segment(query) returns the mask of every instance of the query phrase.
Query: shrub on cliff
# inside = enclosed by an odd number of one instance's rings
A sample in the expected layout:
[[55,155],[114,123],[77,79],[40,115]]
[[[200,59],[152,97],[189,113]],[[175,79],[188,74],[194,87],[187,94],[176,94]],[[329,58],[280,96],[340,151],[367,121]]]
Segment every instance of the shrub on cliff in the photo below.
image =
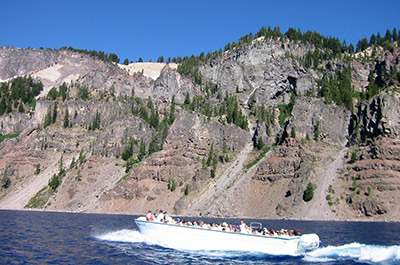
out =
[[303,195],[303,200],[307,202],[311,200],[312,200],[312,199],[314,195],[314,187],[312,183],[310,182],[309,182]]

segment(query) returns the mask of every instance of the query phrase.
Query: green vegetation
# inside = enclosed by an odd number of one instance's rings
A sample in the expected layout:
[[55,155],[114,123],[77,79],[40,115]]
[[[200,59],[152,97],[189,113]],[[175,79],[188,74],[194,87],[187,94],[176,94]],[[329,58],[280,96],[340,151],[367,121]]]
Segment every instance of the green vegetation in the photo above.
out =
[[25,109],[29,107],[34,110],[36,103],[35,97],[40,94],[43,89],[43,84],[39,81],[35,81],[32,77],[28,76],[29,77],[18,77],[10,81],[6,82],[0,83],[0,116],[6,113],[10,113],[14,110],[20,112],[25,112]]
[[318,85],[320,88],[318,92],[318,95],[323,98],[328,105],[334,103],[338,105],[346,107],[348,110],[353,111],[353,92],[351,84],[351,69],[348,65],[344,70],[340,71],[336,71],[336,74],[332,76],[325,75],[322,79],[318,81]]
[[65,176],[66,172],[64,168],[63,161],[63,156],[61,156],[59,162],[59,170],[58,174],[53,174],[52,178],[49,180],[48,185],[50,189],[54,192],[56,191],[58,187],[61,183],[62,182],[62,178]]
[[110,53],[108,54],[102,51],[89,50],[83,49],[77,49],[70,47],[61,47],[60,50],[65,50],[77,52],[79,53],[88,55],[94,58],[99,59],[106,62],[112,62],[119,63],[120,59],[118,57],[115,53]]
[[50,89],[46,97],[46,99],[51,100],[55,100],[59,98],[63,101],[65,101],[68,97],[69,89],[66,83],[62,83],[64,84],[60,85],[58,90],[54,87]]
[[189,186],[187,183],[185,186],[184,194],[186,197],[189,193]]
[[294,106],[296,97],[294,93],[293,92],[291,93],[290,102],[287,104],[279,104],[278,106],[279,112],[280,110],[279,117],[279,123],[281,127],[283,126],[287,118],[290,116]]
[[54,192],[49,186],[45,186],[45,187],[35,194],[35,196],[31,198],[25,207],[26,208],[37,208],[41,209],[45,208],[47,202],[50,197],[50,196],[54,194]]
[[303,194],[303,200],[306,202],[311,201],[314,195],[314,187],[312,183],[310,182],[309,182]]
[[37,175],[40,173],[41,169],[40,168],[40,164],[36,164],[35,166],[35,170],[34,174]]
[[168,184],[168,190],[169,190],[173,192],[176,188],[176,183],[174,179],[170,180],[172,179],[169,179]]
[[248,120],[245,114],[243,114],[236,96],[232,95],[230,97],[226,91],[225,99],[221,99],[214,105],[209,97],[198,96],[194,96],[191,101],[189,94],[186,94],[184,103],[183,107],[189,110],[197,112],[207,116],[208,120],[212,117],[217,117],[218,115],[220,121],[226,122],[230,124],[232,123],[241,128],[248,131]]
[[367,191],[366,195],[369,196],[371,196],[372,192],[372,190],[370,186],[369,186],[367,190]]
[[65,111],[63,122],[63,127],[65,128],[72,127],[72,123],[70,123],[69,117],[69,113],[67,108]]
[[352,164],[356,162],[357,160],[357,153],[355,150],[353,152],[352,150],[350,162]]
[[256,159],[252,161],[244,167],[247,169],[249,169],[256,164],[264,157],[265,157],[266,153],[272,148],[268,146],[262,148],[262,152],[258,155]]
[[11,184],[11,181],[9,177],[5,174],[3,174],[3,176],[1,180],[1,186],[3,189],[7,189]]
[[84,85],[77,84],[76,87],[77,85],[77,96],[76,94],[77,99],[88,100],[90,99],[90,93],[88,87]]
[[291,136],[292,138],[296,138],[296,128],[297,127],[293,126],[291,132]]
[[45,117],[43,125],[44,129],[45,128],[50,125],[56,122],[57,116],[57,102],[54,102],[54,104],[49,106],[46,114]]
[[19,136],[19,132],[16,132],[18,133],[10,134],[0,135],[0,143],[6,139],[8,139],[15,138]]
[[317,121],[317,122],[314,128],[314,139],[317,141],[321,140],[320,139],[320,121]]
[[100,118],[100,114],[97,110],[94,118],[91,124],[89,124],[88,130],[93,130],[100,129],[100,122],[101,122]]

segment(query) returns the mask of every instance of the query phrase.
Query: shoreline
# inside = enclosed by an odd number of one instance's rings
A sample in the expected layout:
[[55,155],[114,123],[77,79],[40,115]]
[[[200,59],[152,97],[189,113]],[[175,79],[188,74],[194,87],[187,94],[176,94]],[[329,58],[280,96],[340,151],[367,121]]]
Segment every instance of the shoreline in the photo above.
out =
[[[309,219],[283,218],[278,219],[274,218],[263,218],[243,216],[244,217],[233,217],[225,216],[227,217],[207,216],[193,216],[173,215],[169,216],[176,218],[181,218],[183,217],[188,219],[192,218],[199,219],[203,218],[210,219],[238,219],[253,220],[276,221],[289,221],[312,222],[353,222],[357,223],[358,222],[371,223],[375,222],[376,223],[400,223],[400,221],[380,220],[369,220],[357,219],[335,220]],[[25,209],[20,209],[0,208],[0,212],[3,211],[13,211],[36,212],[60,213],[77,214],[96,214],[111,215],[134,216],[145,216],[145,214],[131,214],[127,213],[107,212],[83,212],[63,210],[54,210],[23,208]]]

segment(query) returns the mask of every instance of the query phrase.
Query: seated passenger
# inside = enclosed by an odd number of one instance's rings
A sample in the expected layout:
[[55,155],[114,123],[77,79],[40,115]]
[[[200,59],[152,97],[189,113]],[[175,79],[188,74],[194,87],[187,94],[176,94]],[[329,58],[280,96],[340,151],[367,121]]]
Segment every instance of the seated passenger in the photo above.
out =
[[166,224],[167,223],[171,223],[172,222],[172,218],[170,217],[166,211],[165,211],[163,215],[165,216],[163,217]]
[[146,216],[146,220],[149,221],[154,221],[154,219],[151,211],[149,210]]
[[164,219],[164,215],[162,210],[160,210],[158,215],[156,216],[156,220],[160,222],[162,222]]
[[247,229],[247,225],[245,224],[243,220],[240,221],[240,227],[239,225],[240,229],[240,232],[243,233],[248,233]]

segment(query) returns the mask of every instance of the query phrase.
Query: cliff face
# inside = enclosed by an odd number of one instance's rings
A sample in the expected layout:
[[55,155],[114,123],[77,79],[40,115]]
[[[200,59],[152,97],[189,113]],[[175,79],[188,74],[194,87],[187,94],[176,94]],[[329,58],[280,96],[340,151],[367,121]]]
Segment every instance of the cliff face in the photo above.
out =
[[[243,216],[268,218],[400,220],[400,210],[397,206],[400,171],[399,156],[400,102],[397,92],[383,93],[366,100],[355,102],[353,112],[335,104],[327,104],[324,99],[304,95],[316,95],[318,80],[324,76],[319,70],[305,67],[300,60],[315,47],[297,42],[258,39],[247,45],[237,47],[199,65],[199,71],[205,84],[199,85],[166,65],[155,80],[141,72],[133,73],[112,63],[107,63],[75,52],[8,48],[0,48],[0,80],[10,80],[17,76],[30,75],[45,84],[32,113],[10,113],[0,116],[0,135],[20,133],[0,142],[0,176],[9,183],[0,190],[0,208],[22,209],[27,206],[40,209],[97,212],[145,213],[148,209],[164,209],[174,214],[201,216]],[[361,92],[367,88],[369,72],[380,63],[388,69],[399,69],[397,46],[391,51],[381,53],[374,63],[354,59],[351,64],[352,85]],[[67,83],[69,96],[65,101],[44,99],[51,87],[57,87],[63,83]],[[338,58],[319,63],[331,75],[345,68],[345,63]],[[76,94],[80,87],[88,87],[89,100],[76,99]],[[309,182],[314,186],[314,198],[305,202],[304,193]],[[247,119],[248,131],[235,125],[241,114]],[[212,94],[203,87],[206,83],[216,84],[217,93]],[[48,126],[43,125],[49,113],[53,116],[55,110],[56,116]],[[60,185],[53,190],[48,184],[57,177]],[[237,107],[228,97],[224,98],[226,93],[238,99]],[[185,100],[187,93],[191,99],[189,104]],[[171,104],[173,94],[176,105]],[[387,86],[397,87],[395,82]]]

